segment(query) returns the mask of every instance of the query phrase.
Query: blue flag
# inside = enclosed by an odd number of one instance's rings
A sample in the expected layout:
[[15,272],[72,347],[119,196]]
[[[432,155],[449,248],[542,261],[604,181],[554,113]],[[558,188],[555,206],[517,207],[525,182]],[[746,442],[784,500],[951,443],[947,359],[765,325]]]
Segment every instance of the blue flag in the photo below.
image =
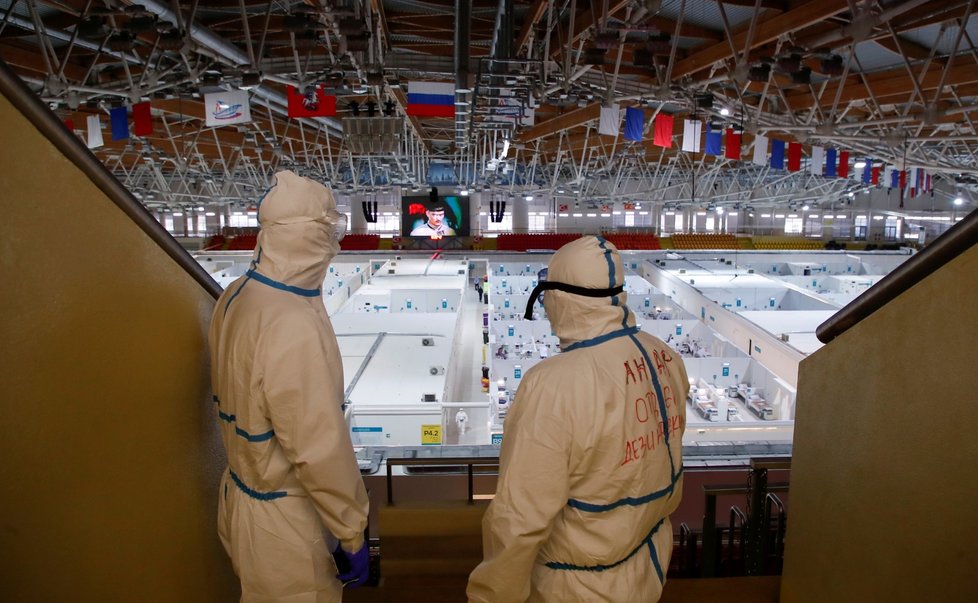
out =
[[899,177],[900,173],[899,170],[893,169],[891,172],[891,177],[890,188],[899,188]]
[[870,184],[871,180],[872,167],[873,163],[871,158],[864,158],[865,166],[863,170],[862,178],[862,182],[866,184]]
[[643,138],[645,124],[644,123],[645,112],[640,108],[628,107],[626,110],[625,121],[624,138],[633,141],[641,141]]
[[111,132],[112,141],[129,139],[128,118],[128,112],[126,107],[117,107],[110,110]]
[[707,124],[706,141],[705,154],[717,156],[721,154],[722,142],[722,130],[713,130],[709,122]]
[[826,167],[825,176],[828,178],[832,178],[836,177],[837,157],[837,153],[836,149],[830,149],[832,148],[826,150]]
[[773,169],[784,170],[785,142],[777,139],[772,139],[772,147],[770,163],[770,167]]

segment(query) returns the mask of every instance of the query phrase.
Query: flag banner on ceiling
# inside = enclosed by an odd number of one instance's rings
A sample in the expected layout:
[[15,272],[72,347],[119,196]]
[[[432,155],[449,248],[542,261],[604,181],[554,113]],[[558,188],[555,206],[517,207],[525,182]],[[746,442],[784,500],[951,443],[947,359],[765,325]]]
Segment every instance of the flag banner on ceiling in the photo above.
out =
[[916,195],[918,190],[917,186],[918,174],[920,170],[919,168],[911,168],[909,171],[908,178],[909,194],[910,198],[914,198]]
[[880,183],[880,172],[881,168],[874,166],[872,169],[871,179],[871,183],[878,186]]
[[790,142],[788,145],[788,170],[793,172],[801,170],[801,144],[797,142]]
[[849,178],[849,151],[840,151],[839,156],[838,176],[841,178]]
[[303,92],[292,86],[287,86],[287,94],[288,116],[294,118],[329,117],[337,115],[336,95],[326,95],[321,85],[306,87]]
[[408,116],[431,117],[455,117],[455,84],[450,82],[418,82],[410,81],[408,85],[408,101],[407,112]]
[[206,126],[213,127],[251,122],[248,92],[243,90],[235,90],[227,92],[208,93],[204,95],[204,102],[206,122]]
[[104,145],[103,135],[102,135],[100,119],[98,115],[89,115],[87,118],[87,144],[88,148],[92,149],[100,147]]
[[[627,107],[625,114],[625,119],[624,138],[633,141],[641,141],[643,138],[645,125],[644,121],[645,117],[645,112],[641,108]],[[656,127],[656,136],[658,131]]]
[[827,149],[826,156],[825,176],[828,178],[835,178],[837,174],[836,165],[837,167],[837,149],[831,148]]
[[603,135],[618,136],[620,124],[621,119],[619,106],[616,104],[611,106],[601,106],[598,133]]
[[722,151],[722,133],[720,129],[714,129],[708,121],[706,127],[706,142],[705,153],[709,155],[719,156]]
[[872,172],[874,168],[873,167],[873,162],[871,158],[864,158],[865,165],[862,172],[862,177],[861,179],[864,184],[867,184],[871,183]]
[[672,142],[674,123],[674,117],[671,115],[665,115],[660,113],[655,119],[654,145],[666,148],[672,148]]
[[774,139],[771,142],[771,160],[770,165],[772,169],[783,170],[784,168],[785,146],[785,141]]
[[69,131],[74,133],[75,129],[75,126],[73,120],[69,118],[68,118],[63,121],[63,122],[65,126]]
[[132,105],[132,114],[134,125],[134,134],[137,136],[150,136],[153,132],[153,127],[151,115],[151,107],[150,102],[142,102]]
[[906,170],[899,170],[899,189],[906,189],[906,180],[907,174]]
[[110,110],[111,137],[113,141],[129,139],[128,114],[127,107],[115,107]]
[[684,130],[682,142],[682,151],[689,152],[701,152],[701,146],[702,122],[698,120],[690,120],[684,120]]
[[825,151],[824,147],[818,146],[813,146],[812,151],[810,165],[810,172],[812,175],[821,176],[823,175],[823,166],[825,159]]
[[726,140],[725,157],[732,160],[740,160],[741,156],[741,142],[742,134],[732,128],[727,128],[726,133]]
[[889,183],[889,188],[898,188],[900,184],[900,172],[891,166],[886,168],[889,173],[889,178],[887,179]]
[[767,150],[768,140],[766,136],[759,134],[755,136],[754,142],[752,162],[758,165],[767,165]]

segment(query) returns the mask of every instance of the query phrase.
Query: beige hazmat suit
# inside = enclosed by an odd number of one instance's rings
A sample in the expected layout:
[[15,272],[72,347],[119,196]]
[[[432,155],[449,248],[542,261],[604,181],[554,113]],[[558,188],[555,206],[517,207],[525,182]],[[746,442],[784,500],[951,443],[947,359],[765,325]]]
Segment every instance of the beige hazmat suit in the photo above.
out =
[[217,303],[209,332],[214,400],[229,464],[220,488],[218,516],[219,536],[241,581],[243,602],[339,602],[343,596],[331,552],[335,536],[346,551],[355,552],[363,545],[369,504],[342,413],[343,385],[341,355],[319,291],[329,263],[339,250],[333,228],[339,218],[331,192],[320,184],[286,171],[276,174],[276,182],[260,203],[258,215],[262,227],[250,270],[227,288]]
[[[682,488],[681,443],[685,425],[684,401],[689,387],[683,361],[658,339],[637,329],[624,293],[598,299],[552,289],[545,293],[544,305],[563,352],[536,365],[525,374],[505,422],[498,490],[483,519],[484,560],[471,574],[467,591],[469,602],[655,602],[660,596],[671,554],[673,535],[668,515],[679,505]],[[610,289],[623,283],[622,261],[615,247],[600,237],[585,236],[559,249],[549,264],[548,280],[591,289]]]

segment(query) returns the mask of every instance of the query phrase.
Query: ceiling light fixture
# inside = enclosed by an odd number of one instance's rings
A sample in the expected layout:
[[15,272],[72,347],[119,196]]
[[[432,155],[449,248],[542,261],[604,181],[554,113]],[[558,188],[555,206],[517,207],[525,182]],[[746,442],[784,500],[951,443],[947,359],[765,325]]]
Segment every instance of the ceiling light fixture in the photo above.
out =
[[964,199],[960,196],[955,198],[953,202],[955,206],[959,206],[963,204],[964,203]]
[[720,111],[720,115],[724,116],[728,116],[730,115],[730,111],[727,107],[723,107]]

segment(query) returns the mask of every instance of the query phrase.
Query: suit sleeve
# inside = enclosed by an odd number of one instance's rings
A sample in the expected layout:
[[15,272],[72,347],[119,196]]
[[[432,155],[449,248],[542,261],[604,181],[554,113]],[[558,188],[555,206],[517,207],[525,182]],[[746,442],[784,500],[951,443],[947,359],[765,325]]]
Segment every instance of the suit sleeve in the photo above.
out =
[[500,460],[500,475],[496,494],[483,519],[483,538],[484,560],[471,574],[467,590],[469,603],[503,603],[525,601],[530,593],[531,576],[540,547],[549,537],[555,518],[568,501],[570,456],[572,442],[565,412],[560,411],[560,399],[553,387],[545,386],[529,372],[521,385],[506,420]]
[[271,422],[277,439],[294,468],[297,477],[312,500],[322,522],[329,531],[339,539],[344,549],[355,553],[363,544],[369,504],[341,407],[343,391],[342,375],[337,383],[335,378],[336,370],[329,367],[342,362],[334,342],[325,341],[323,325],[317,324],[314,315],[288,315],[282,317],[261,343],[262,387],[266,405],[265,411]]

